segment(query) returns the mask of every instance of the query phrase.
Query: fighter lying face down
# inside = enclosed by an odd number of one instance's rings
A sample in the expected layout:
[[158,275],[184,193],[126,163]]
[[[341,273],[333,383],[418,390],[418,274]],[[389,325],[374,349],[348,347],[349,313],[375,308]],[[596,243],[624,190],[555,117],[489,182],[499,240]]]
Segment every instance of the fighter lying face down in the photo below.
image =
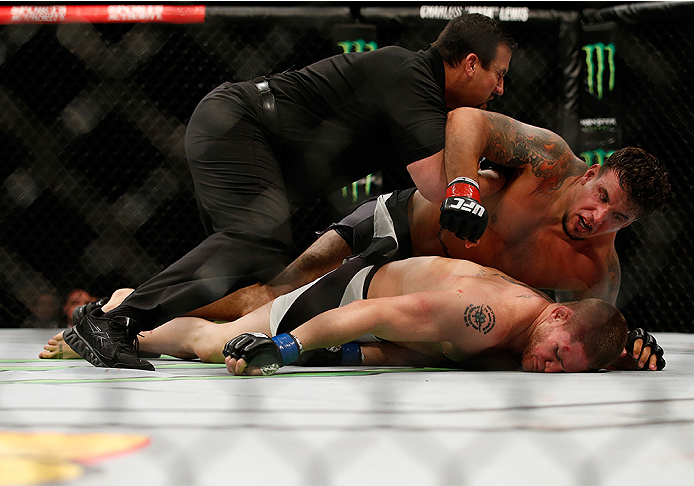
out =
[[[620,311],[598,298],[562,304],[555,303],[545,295],[496,270],[466,261],[435,257],[418,257],[377,266],[358,256],[313,283],[278,298],[238,320],[224,324],[215,324],[199,318],[178,318],[141,335],[140,351],[172,355],[186,359],[198,357],[207,362],[226,362],[229,371],[236,374],[268,374],[289,363],[324,366],[349,365],[443,366],[470,369],[520,369],[537,372],[577,372],[605,368],[619,357],[627,339],[626,323]],[[649,369],[663,369],[662,348],[641,335],[632,337],[643,340],[643,362]],[[57,335],[41,357],[69,357],[65,345]],[[106,306],[114,306],[125,297],[122,293]]]
[[[228,370],[236,374],[269,374],[297,360],[309,361],[312,350],[329,348],[371,337],[399,347],[396,359],[390,360],[386,351],[380,357],[386,364],[506,368],[512,363],[525,371],[544,372],[579,372],[604,368],[618,358],[627,340],[626,322],[618,310],[604,301],[592,299],[564,304],[555,303],[545,295],[494,269],[469,262],[436,257],[419,257],[390,263],[381,267],[370,265],[362,258],[355,258],[321,279],[278,299],[248,316],[255,318],[265,334],[242,334],[229,341],[224,348]],[[363,358],[354,343],[340,349],[342,363],[371,364],[365,352]],[[322,350],[318,361],[330,361]]]

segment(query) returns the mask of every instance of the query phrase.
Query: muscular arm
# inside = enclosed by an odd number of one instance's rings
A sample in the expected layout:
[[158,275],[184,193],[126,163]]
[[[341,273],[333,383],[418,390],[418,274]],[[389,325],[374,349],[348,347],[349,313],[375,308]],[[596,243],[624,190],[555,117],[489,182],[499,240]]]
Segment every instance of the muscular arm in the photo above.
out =
[[444,169],[444,152],[443,150],[431,156],[409,164],[407,167],[409,173],[420,193],[430,202],[440,204],[443,200],[445,196],[447,183],[446,173]]
[[[455,341],[463,352],[478,352],[497,343],[497,333],[491,332],[495,324],[488,325],[485,333],[463,324],[461,318],[471,305],[470,296],[452,291],[429,291],[399,296],[362,300],[323,313],[295,329],[292,334],[300,340],[305,350],[330,347],[352,341],[366,334],[372,334],[389,341],[398,342],[413,342],[436,343],[446,341]],[[487,306],[489,310],[486,317],[493,316],[493,311]]]
[[460,108],[449,112],[446,130],[446,144],[444,162],[447,181],[463,175],[477,180],[476,170],[479,158],[483,156],[493,162],[515,168],[529,164],[535,176],[544,179],[548,190],[559,187],[569,175],[581,173],[585,166],[572,152],[567,143],[558,135],[548,130],[525,124],[503,115],[470,108]]
[[445,149],[431,157],[409,164],[407,169],[420,192],[427,200],[433,203],[440,204],[444,199],[448,182],[460,176],[464,176],[477,181],[478,162],[490,140],[490,129],[481,111],[471,108],[459,108],[449,112],[447,117]]
[[556,291],[556,300],[564,302],[589,298],[598,298],[615,305],[621,282],[621,268],[617,254],[615,250],[611,250],[607,255],[606,270],[604,274],[591,286],[583,291]]
[[[371,334],[390,341],[434,341],[442,339],[442,330],[436,315],[437,313],[431,305],[431,299],[420,294],[410,294],[405,296],[391,297],[356,301],[346,306],[330,310],[319,315],[294,330],[292,334],[300,340],[305,350],[329,347],[352,341],[364,335]],[[420,325],[424,321],[428,325]]]
[[[444,196],[447,184],[446,174],[443,169],[444,163],[443,161],[444,157],[443,151],[432,156],[421,160],[408,165],[408,170],[419,191],[428,201],[440,203]],[[491,169],[477,170],[481,196],[486,197],[498,191],[505,185],[507,181],[505,176],[494,170]]]

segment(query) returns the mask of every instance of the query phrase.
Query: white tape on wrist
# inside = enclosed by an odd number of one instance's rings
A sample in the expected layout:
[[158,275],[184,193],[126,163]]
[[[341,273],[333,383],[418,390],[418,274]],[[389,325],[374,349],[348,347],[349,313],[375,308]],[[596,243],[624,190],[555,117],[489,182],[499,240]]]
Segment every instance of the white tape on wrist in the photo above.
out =
[[448,188],[449,187],[454,184],[459,183],[466,183],[472,185],[478,189],[479,191],[479,186],[478,182],[473,179],[466,177],[461,176],[454,179],[448,184]]
[[299,349],[299,354],[300,356],[303,352],[303,346],[300,340],[295,336],[290,333],[288,333],[295,341],[296,342]]

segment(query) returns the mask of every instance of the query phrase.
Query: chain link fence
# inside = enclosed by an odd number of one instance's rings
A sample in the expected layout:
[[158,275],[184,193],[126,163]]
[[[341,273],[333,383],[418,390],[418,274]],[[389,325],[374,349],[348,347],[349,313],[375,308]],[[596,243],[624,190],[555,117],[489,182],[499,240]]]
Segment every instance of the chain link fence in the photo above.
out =
[[[25,318],[38,295],[47,292],[61,298],[74,288],[85,288],[94,296],[109,295],[114,288],[137,286],[185,253],[203,238],[183,147],[184,128],[196,104],[206,93],[226,80],[237,81],[303,66],[338,52],[334,36],[336,26],[374,25],[378,46],[399,45],[414,50],[426,48],[444,27],[447,18],[422,18],[420,7],[209,7],[204,25],[66,23],[54,25],[25,24],[0,26],[0,182],[0,305],[0,327],[15,327]],[[691,145],[693,97],[684,87],[691,75],[692,38],[687,34],[694,8],[687,5],[674,12],[660,12],[659,17],[609,17],[619,34],[620,113],[623,145],[638,145],[658,155],[670,169],[676,193],[673,203],[662,215],[626,228],[617,236],[623,274],[619,303],[630,322],[661,331],[694,332],[684,308],[692,293],[692,232],[683,219],[693,211],[685,190],[694,178],[694,169],[687,162]],[[514,20],[502,20],[519,44],[508,77],[505,96],[494,102],[489,109],[562,133],[577,151],[575,134],[566,126],[577,123],[572,92],[577,84],[566,75],[577,62],[579,26],[602,21],[604,12],[555,11],[520,9]],[[315,234],[363,199],[367,184],[372,193],[413,185],[404,168],[388,166],[369,180],[318,202],[299,206],[293,217],[296,256],[315,240]]]

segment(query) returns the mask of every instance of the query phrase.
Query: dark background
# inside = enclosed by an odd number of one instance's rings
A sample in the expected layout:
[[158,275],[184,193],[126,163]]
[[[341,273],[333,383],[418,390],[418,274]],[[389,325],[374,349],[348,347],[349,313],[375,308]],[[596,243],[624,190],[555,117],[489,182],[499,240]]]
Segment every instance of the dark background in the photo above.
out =
[[[0,31],[0,327],[15,327],[29,314],[28,307],[40,292],[49,291],[61,298],[74,287],[86,288],[95,296],[105,296],[118,287],[135,287],[195,246],[203,237],[182,144],[187,121],[198,101],[217,84],[300,67],[340,51],[335,37],[345,25],[371,25],[379,46],[398,45],[415,50],[428,47],[447,21],[419,18],[420,4],[331,4],[210,6],[204,25],[132,24],[1,25]],[[693,213],[689,186],[694,180],[692,157],[692,60],[694,53],[690,32],[694,11],[692,3],[644,5],[595,2],[550,4],[513,4],[513,8],[531,6],[526,21],[502,21],[520,45],[513,58],[504,96],[489,109],[562,133],[577,153],[585,149],[578,122],[585,71],[580,52],[586,28],[600,25],[613,33],[617,47],[617,110],[620,144],[643,147],[666,162],[676,196],[665,212],[620,231],[617,240],[623,275],[619,304],[630,323],[658,331],[694,332],[688,316],[693,286],[691,254],[693,231],[685,219]],[[298,209],[294,216],[295,256],[315,240],[316,233],[353,206],[351,187],[345,199],[341,193]],[[402,167],[387,167],[378,176],[374,192],[413,185]],[[364,187],[358,186],[358,199],[364,199]]]

